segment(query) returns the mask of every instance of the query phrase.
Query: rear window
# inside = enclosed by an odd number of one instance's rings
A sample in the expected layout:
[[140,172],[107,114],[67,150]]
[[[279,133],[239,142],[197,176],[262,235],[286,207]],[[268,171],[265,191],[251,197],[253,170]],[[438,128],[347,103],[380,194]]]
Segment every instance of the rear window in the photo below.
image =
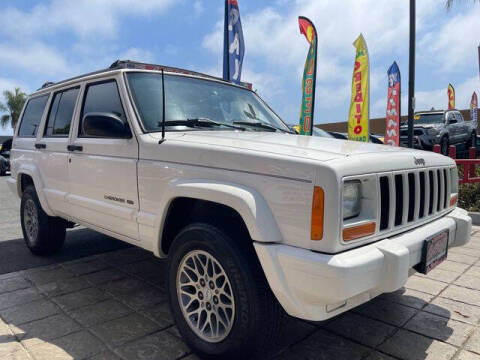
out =
[[45,131],[45,136],[53,136],[68,137],[73,114],[79,90],[79,87],[56,93],[52,102]]
[[27,104],[21,121],[20,126],[18,133],[18,137],[35,137],[37,133],[38,129],[49,95],[48,94],[30,99]]

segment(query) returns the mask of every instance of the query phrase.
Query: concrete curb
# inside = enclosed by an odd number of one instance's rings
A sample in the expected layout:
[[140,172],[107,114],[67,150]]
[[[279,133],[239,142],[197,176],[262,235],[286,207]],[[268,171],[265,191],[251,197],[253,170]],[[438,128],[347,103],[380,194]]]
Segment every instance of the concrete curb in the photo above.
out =
[[475,225],[480,225],[480,212],[469,212],[469,215],[472,219],[472,224]]

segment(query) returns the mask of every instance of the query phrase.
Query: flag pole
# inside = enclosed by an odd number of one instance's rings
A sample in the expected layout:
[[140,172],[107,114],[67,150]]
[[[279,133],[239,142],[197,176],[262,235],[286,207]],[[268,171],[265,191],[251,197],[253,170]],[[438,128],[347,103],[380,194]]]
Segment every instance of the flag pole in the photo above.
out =
[[410,33],[409,56],[409,79],[408,102],[408,147],[413,149],[413,130],[414,124],[413,124],[415,92],[415,48],[416,26],[416,9],[415,0],[410,0]]
[[229,44],[228,17],[228,0],[225,0],[224,19],[224,39],[223,60],[223,79],[229,82],[230,78],[229,59],[228,50]]

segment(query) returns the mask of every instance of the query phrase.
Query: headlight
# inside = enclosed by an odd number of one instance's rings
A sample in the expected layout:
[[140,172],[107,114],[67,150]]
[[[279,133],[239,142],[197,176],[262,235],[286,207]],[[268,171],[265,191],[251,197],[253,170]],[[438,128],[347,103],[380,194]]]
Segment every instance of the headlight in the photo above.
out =
[[427,133],[432,136],[436,136],[439,132],[438,129],[434,128],[429,128],[431,129],[427,129]]
[[343,197],[343,218],[346,219],[355,217],[360,214],[361,187],[361,183],[357,179],[352,181],[348,181],[344,182]]
[[453,167],[455,168],[451,168],[450,174],[451,176],[451,193],[458,193],[458,171],[457,167]]

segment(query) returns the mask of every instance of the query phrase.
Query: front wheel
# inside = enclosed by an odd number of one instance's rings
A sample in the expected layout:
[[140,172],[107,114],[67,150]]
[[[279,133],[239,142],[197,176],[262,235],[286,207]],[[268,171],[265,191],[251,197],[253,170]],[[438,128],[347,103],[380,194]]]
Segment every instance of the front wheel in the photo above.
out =
[[39,201],[35,188],[31,185],[26,187],[22,196],[20,213],[22,230],[26,244],[32,253],[43,256],[51,255],[59,251],[63,245],[65,239],[67,222],[60,218],[48,216],[43,210]]
[[180,332],[190,347],[202,357],[218,359],[246,359],[261,358],[273,350],[273,345],[281,318],[281,309],[268,285],[251,243],[240,243],[217,228],[207,224],[199,224],[188,225],[175,239],[169,253],[168,276],[169,298],[173,314]]

